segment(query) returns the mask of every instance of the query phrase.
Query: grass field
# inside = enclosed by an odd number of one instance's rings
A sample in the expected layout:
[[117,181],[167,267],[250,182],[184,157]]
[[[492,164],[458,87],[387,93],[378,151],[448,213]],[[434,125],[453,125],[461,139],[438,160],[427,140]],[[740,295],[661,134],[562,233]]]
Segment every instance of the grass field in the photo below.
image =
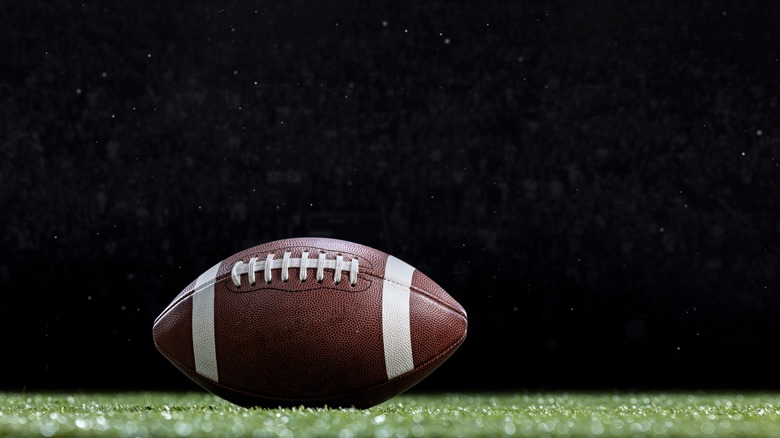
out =
[[564,393],[404,395],[368,410],[308,409],[287,409],[265,410],[241,408],[205,393],[30,394],[0,393],[0,436],[106,436],[149,437],[160,436],[339,437],[400,437],[601,436],[605,437],[700,436],[780,437],[780,394],[756,393],[681,394],[659,393]]

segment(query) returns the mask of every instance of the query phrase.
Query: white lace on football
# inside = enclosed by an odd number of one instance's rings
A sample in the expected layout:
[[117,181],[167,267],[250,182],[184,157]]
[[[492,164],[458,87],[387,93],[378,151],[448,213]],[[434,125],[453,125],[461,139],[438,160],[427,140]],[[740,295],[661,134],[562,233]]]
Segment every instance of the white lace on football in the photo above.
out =
[[326,252],[319,252],[316,258],[309,258],[309,252],[303,252],[300,258],[291,258],[291,252],[285,252],[282,259],[276,259],[273,254],[268,254],[263,262],[256,257],[251,257],[248,263],[239,260],[234,265],[231,271],[231,278],[236,287],[241,287],[241,275],[248,274],[249,285],[254,285],[256,281],[256,273],[262,270],[265,282],[270,283],[272,279],[272,270],[280,268],[282,281],[289,281],[289,268],[299,268],[299,279],[302,283],[308,279],[308,269],[316,268],[316,280],[319,282],[323,281],[326,269],[334,271],[334,283],[339,284],[342,279],[342,271],[349,271],[349,283],[353,286],[357,284],[358,267],[358,261],[355,257],[346,263],[342,255],[336,255],[336,259],[326,259]]

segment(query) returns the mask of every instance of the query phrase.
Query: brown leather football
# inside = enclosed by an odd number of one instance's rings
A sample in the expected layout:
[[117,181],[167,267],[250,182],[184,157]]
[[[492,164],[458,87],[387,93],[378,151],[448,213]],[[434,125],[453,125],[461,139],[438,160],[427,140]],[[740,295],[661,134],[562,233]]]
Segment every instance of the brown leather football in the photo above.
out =
[[405,391],[422,380],[452,355],[466,338],[467,316],[464,308],[432,280],[403,261],[367,246],[340,240],[320,238],[294,238],[262,244],[236,254],[210,268],[182,291],[154,322],[153,337],[157,349],[186,375],[211,392],[238,405],[270,408],[295,406],[368,407],[381,403]]

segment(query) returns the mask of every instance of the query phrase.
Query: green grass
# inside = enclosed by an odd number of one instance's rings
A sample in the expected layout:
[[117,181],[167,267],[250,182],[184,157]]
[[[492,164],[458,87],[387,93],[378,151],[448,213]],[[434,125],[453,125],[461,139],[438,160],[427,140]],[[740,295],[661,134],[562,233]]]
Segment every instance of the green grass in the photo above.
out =
[[631,437],[636,436],[742,436],[747,437],[780,436],[780,394],[760,393],[677,394],[661,393],[560,393],[405,395],[367,410],[309,409],[302,408],[267,410],[241,408],[205,393],[30,394],[0,393],[0,436],[227,436],[272,437],[398,437],[603,436]]

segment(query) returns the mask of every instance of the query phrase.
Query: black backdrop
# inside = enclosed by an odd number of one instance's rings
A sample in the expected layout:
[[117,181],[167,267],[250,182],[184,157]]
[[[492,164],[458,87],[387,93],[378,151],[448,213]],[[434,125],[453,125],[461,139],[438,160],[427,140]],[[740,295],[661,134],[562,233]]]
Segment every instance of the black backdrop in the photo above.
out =
[[780,10],[772,2],[533,2],[511,1],[477,2],[142,1],[125,4],[87,0],[80,2],[13,1],[0,12],[0,289],[3,299],[0,309],[0,389],[195,389],[153,348],[150,322],[183,287],[218,260],[257,243],[291,236],[324,235],[365,243],[400,257],[432,277],[465,306],[471,319],[468,340],[420,389],[780,388],[778,345],[780,243],[780,107]]

